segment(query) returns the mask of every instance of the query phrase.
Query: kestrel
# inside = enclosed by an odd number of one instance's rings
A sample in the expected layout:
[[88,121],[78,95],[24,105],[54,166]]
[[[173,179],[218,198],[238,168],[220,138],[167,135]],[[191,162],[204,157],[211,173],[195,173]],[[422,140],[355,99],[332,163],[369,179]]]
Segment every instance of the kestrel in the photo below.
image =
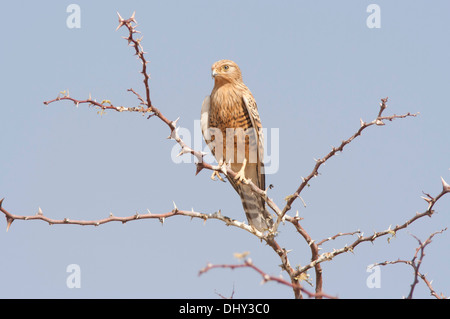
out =
[[[230,183],[240,196],[249,224],[260,231],[268,230],[273,224],[272,217],[266,209],[264,200],[252,191],[248,183],[248,179],[261,189],[265,190],[265,179],[263,159],[263,134],[260,118],[255,100],[251,92],[243,82],[240,69],[235,62],[228,60],[221,60],[213,64],[211,69],[214,80],[214,87],[210,95],[204,99],[201,111],[201,127],[204,138],[220,166],[230,164],[232,170],[238,174],[235,178],[227,177]],[[217,176],[222,179],[216,170],[211,177]]]

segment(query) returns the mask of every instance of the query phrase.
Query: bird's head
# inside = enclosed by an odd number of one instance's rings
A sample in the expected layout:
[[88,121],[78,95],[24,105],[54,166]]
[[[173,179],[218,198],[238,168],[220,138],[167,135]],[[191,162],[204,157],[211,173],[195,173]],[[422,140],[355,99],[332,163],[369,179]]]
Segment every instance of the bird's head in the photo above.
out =
[[230,60],[221,60],[214,63],[211,68],[211,74],[214,79],[216,84],[231,82],[238,81],[242,81],[242,77],[241,72],[237,64]]

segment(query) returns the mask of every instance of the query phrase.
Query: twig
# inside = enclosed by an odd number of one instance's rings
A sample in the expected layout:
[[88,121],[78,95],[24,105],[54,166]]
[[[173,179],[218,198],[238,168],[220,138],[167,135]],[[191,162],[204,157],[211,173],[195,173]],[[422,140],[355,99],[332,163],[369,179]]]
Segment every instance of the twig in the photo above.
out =
[[400,119],[408,117],[416,117],[418,113],[414,114],[408,113],[401,115],[381,116],[383,112],[387,107],[388,98],[381,99],[380,108],[378,115],[376,119],[368,123],[361,120],[360,123],[360,128],[352,136],[345,140],[337,147],[333,147],[331,151],[326,155],[322,158],[316,160],[316,164],[310,174],[305,178],[302,177],[302,181],[300,185],[293,195],[287,196],[287,202],[280,215],[277,224],[281,221],[284,216],[291,208],[293,203],[300,195],[303,190],[309,183],[312,178],[318,176],[319,172],[318,171],[321,166],[327,161],[334,156],[339,152],[342,152],[345,146],[350,143],[356,138],[367,128],[374,125],[384,125],[384,121],[392,121],[395,119]]
[[235,288],[233,283],[233,286],[232,291],[230,297],[225,297],[225,296],[221,294],[216,291],[215,292],[217,295],[223,299],[233,299],[235,291]]
[[298,283],[293,284],[287,281],[282,278],[269,275],[253,264],[250,259],[246,259],[242,264],[221,264],[217,265],[209,264],[205,267],[199,271],[199,276],[207,272],[212,269],[221,268],[235,269],[238,268],[250,268],[252,269],[261,275],[263,284],[270,281],[276,282],[290,287],[294,289],[300,290],[304,293],[310,298],[319,297],[323,297],[333,299],[337,298],[336,297],[328,295],[324,293],[316,294],[318,293],[313,293],[307,290],[301,285]]
[[[319,258],[319,247],[306,231],[300,224],[298,218],[293,218],[289,216],[285,216],[287,220],[292,223],[301,236],[303,237],[310,248],[311,252],[311,260],[313,261]],[[320,263],[314,264],[316,279],[316,286],[315,290],[318,297],[316,298],[320,298],[320,294],[322,293],[323,282],[322,269]],[[292,274],[293,277],[299,277],[302,273],[297,270],[297,271]]]
[[412,299],[413,294],[416,286],[419,281],[418,278],[421,278],[430,290],[431,295],[438,299],[443,299],[446,297],[442,294],[438,295],[433,288],[430,281],[428,281],[425,275],[419,272],[419,269],[423,261],[425,255],[424,251],[426,246],[427,246],[431,243],[432,239],[436,234],[440,234],[447,230],[447,228],[443,229],[443,230],[432,233],[423,244],[420,239],[413,235],[412,236],[418,241],[419,245],[416,249],[414,256],[411,260],[403,260],[399,259],[395,261],[387,261],[373,264],[372,267],[377,266],[383,266],[393,264],[401,263],[409,265],[413,268],[414,272],[414,277],[407,299]]
[[209,219],[214,219],[222,221],[228,226],[234,226],[247,231],[259,238],[264,239],[266,235],[243,222],[238,221],[226,216],[222,215],[220,211],[210,214],[196,212],[192,209],[191,211],[178,209],[176,206],[170,211],[165,213],[157,214],[151,213],[148,209],[148,212],[142,214],[138,213],[125,217],[114,216],[111,212],[107,218],[95,220],[79,220],[66,218],[60,219],[53,219],[45,216],[40,208],[35,215],[18,215],[8,212],[3,206],[4,199],[0,199],[0,211],[5,215],[7,222],[7,232],[14,220],[23,220],[25,221],[38,220],[46,222],[50,225],[71,225],[98,226],[112,222],[121,222],[124,224],[131,221],[147,219],[158,219],[162,224],[166,220],[164,219],[175,216],[183,216],[201,219],[205,221]]
[[333,251],[320,254],[318,257],[313,260],[308,264],[302,267],[297,271],[297,275],[302,273],[322,262],[332,260],[336,256],[348,252],[353,252],[354,248],[360,244],[364,242],[372,242],[378,238],[388,235],[395,235],[398,231],[406,228],[412,223],[426,216],[431,217],[434,212],[433,208],[437,201],[443,196],[448,193],[450,193],[450,186],[441,178],[442,183],[443,187],[442,191],[435,197],[428,195],[428,198],[424,198],[427,202],[429,204],[427,210],[421,213],[417,213],[411,218],[402,224],[398,225],[391,229],[390,226],[387,230],[376,232],[370,236],[362,236],[362,234],[358,236],[358,239],[348,246],[338,249],[334,249]]
[[341,233],[341,232],[335,235],[322,240],[316,244],[319,246],[326,242],[330,240],[334,240],[339,237],[343,236],[347,236],[352,235],[359,234],[362,232],[359,230],[357,231],[345,233]]
[[[305,229],[299,224],[299,218],[289,216],[285,214],[290,210],[293,203],[297,198],[301,198],[300,195],[306,185],[309,185],[310,180],[314,177],[318,175],[318,170],[324,163],[337,154],[337,152],[342,152],[345,146],[351,142],[357,137],[361,135],[362,131],[372,125],[384,125],[384,120],[393,121],[394,119],[405,118],[410,116],[414,117],[418,115],[409,113],[402,115],[395,115],[382,117],[382,113],[388,107],[386,105],[388,98],[381,99],[380,108],[377,118],[371,122],[367,123],[361,120],[360,127],[353,135],[346,140],[342,141],[339,147],[333,147],[331,152],[317,161],[311,173],[305,178],[302,177],[302,182],[296,192],[292,195],[286,197],[286,204],[282,211],[277,211],[277,219],[273,227],[274,234],[282,221],[287,220],[292,223],[299,233],[305,240],[310,248],[311,252],[311,263],[301,268],[293,276],[295,277],[302,273],[310,268],[314,267],[316,275],[316,292],[321,292],[323,283],[322,274],[322,269],[319,263],[335,256],[332,254],[338,254],[344,252],[335,251],[332,253],[328,253],[319,255],[319,246],[328,239],[315,243]],[[334,239],[345,234],[338,234],[330,238]],[[344,235],[359,233],[355,232],[353,233],[347,233]],[[348,250],[353,248],[344,248]]]

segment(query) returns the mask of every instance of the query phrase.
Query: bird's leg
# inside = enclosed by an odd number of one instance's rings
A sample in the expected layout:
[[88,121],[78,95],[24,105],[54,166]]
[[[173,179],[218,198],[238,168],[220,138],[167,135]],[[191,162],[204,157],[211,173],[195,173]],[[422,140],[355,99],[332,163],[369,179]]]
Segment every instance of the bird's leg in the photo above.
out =
[[[225,182],[223,178],[220,175],[219,171],[215,170],[214,170],[211,176],[211,179],[214,181],[216,181],[215,177],[217,176],[219,180],[222,180],[220,181]],[[214,169],[222,170],[222,168],[224,164],[224,162],[222,158],[219,162],[218,167]]]
[[245,170],[247,162],[247,160],[248,159],[244,158],[241,168],[234,178],[237,182],[236,184],[238,185],[243,181],[246,185],[248,182],[245,176]]

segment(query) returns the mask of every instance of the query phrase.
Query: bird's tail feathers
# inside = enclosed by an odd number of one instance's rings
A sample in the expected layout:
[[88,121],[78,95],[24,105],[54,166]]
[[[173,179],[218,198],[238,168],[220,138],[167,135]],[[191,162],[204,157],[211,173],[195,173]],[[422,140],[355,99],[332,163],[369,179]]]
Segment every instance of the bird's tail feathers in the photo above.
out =
[[266,209],[264,200],[256,194],[251,190],[250,186],[243,184],[241,184],[235,187],[241,198],[242,204],[248,221],[250,225],[254,227],[258,230],[262,232],[269,229],[273,226],[273,220],[271,215]]

